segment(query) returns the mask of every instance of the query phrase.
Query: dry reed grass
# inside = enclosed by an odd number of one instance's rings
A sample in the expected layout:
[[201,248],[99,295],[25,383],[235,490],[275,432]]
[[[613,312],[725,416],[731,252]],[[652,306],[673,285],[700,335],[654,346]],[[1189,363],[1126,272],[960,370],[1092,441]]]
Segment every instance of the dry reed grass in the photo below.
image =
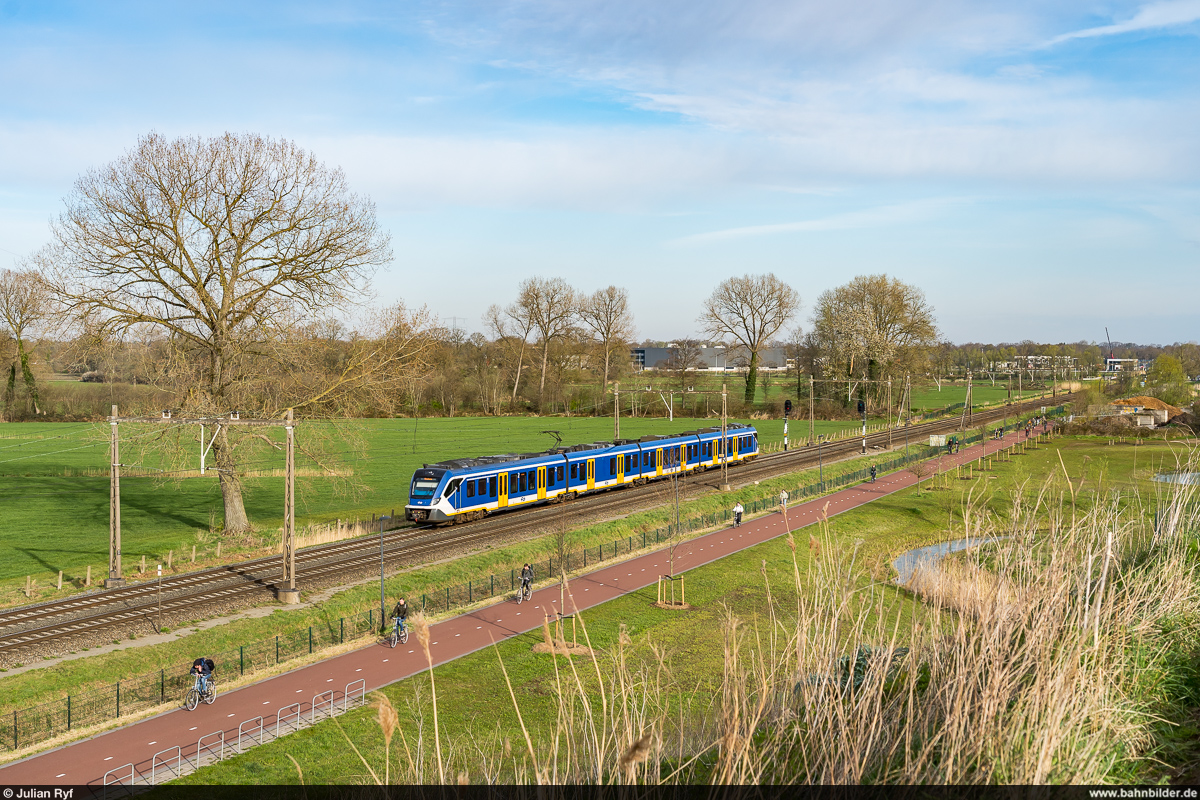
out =
[[[974,503],[963,509],[970,535],[996,537],[989,549],[918,572],[910,588],[924,600],[923,613],[902,614],[895,588],[870,579],[857,547],[835,542],[826,524],[809,540],[810,568],[801,571],[790,536],[792,587],[766,587],[773,600],[765,617],[743,621],[727,610],[719,690],[708,694],[676,683],[666,654],[648,642],[651,658],[631,658],[632,640],[623,630],[612,647],[584,660],[552,656],[557,711],[546,727],[532,730],[509,683],[524,747],[515,747],[504,732],[440,739],[436,703],[414,707],[421,721],[407,763],[382,772],[402,784],[456,776],[486,783],[642,783],[1001,784],[1100,783],[1131,774],[1153,743],[1152,726],[1164,697],[1155,671],[1169,644],[1159,635],[1163,619],[1200,621],[1196,552],[1197,506],[1191,487],[1177,486],[1161,497],[1158,524],[1148,526],[1138,504],[1117,496],[1098,499],[1086,509],[1055,480],[1016,493],[1011,516],[1001,520]],[[424,742],[427,719],[436,732],[434,753]],[[587,646],[592,647],[582,615],[578,615]]]

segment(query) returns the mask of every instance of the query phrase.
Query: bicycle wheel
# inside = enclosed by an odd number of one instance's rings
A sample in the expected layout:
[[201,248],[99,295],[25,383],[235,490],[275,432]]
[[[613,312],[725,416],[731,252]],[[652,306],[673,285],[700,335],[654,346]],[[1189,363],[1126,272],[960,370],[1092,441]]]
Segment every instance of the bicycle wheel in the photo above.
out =
[[397,634],[394,629],[389,635],[387,641],[390,648],[395,648],[397,644],[398,638]]
[[406,644],[408,640],[409,634],[407,627],[405,627],[400,633],[400,642]]
[[532,586],[526,586],[524,590],[525,599],[527,600],[531,599],[532,595]]
[[200,692],[194,687],[189,689],[185,697],[185,705],[187,710],[191,711],[195,709],[199,703],[200,699]]
[[204,702],[207,704],[211,704],[215,701],[217,694],[217,689],[216,682],[210,679],[208,683],[208,689],[203,698]]

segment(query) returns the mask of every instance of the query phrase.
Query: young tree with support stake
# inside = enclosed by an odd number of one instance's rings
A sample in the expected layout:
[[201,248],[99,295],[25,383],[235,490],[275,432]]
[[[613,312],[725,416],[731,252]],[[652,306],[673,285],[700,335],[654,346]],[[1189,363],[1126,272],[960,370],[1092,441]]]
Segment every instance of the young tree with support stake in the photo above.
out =
[[[183,411],[200,416],[266,409],[271,392],[258,392],[264,363],[286,362],[298,319],[348,307],[377,267],[391,260],[388,236],[378,229],[373,203],[351,192],[340,169],[330,169],[291,142],[254,135],[229,133],[211,138],[189,137],[170,140],[156,133],[145,136],[124,157],[80,177],[53,229],[56,244],[44,254],[44,272],[56,300],[74,318],[91,320],[102,335],[116,336],[145,325],[161,332],[173,345]],[[249,530],[234,443],[224,428],[213,445],[223,499],[226,532]],[[373,358],[369,349],[357,371],[372,370]],[[277,386],[291,384],[271,375]]]

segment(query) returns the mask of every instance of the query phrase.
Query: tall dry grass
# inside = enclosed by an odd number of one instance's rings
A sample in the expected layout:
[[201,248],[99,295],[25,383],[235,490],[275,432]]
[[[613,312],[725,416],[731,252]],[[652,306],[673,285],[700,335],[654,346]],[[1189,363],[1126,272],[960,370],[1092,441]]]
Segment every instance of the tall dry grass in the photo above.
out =
[[553,719],[539,723],[521,717],[521,703],[510,683],[510,697],[520,722],[515,730],[453,735],[440,729],[435,705],[418,701],[419,726],[402,732],[404,758],[371,774],[404,783],[429,781],[545,783],[645,783],[998,784],[1101,783],[1137,775],[1138,764],[1154,746],[1153,725],[1165,699],[1162,670],[1170,643],[1161,633],[1164,619],[1195,628],[1200,617],[1196,548],[1197,506],[1192,488],[1178,486],[1159,497],[1158,524],[1148,522],[1138,498],[1110,496],[1082,506],[1075,491],[1056,479],[1015,493],[1011,512],[1001,519],[974,502],[963,510],[970,536],[992,536],[998,541],[982,550],[917,571],[909,588],[921,602],[915,613],[895,587],[872,580],[856,547],[837,543],[827,527],[809,539],[810,566],[802,570],[792,540],[791,586],[766,588],[771,601],[763,616],[742,620],[727,611],[718,689],[679,685],[670,668],[670,654],[649,646],[652,658],[632,658],[633,644],[623,628],[616,644],[587,660],[550,655],[557,705]]

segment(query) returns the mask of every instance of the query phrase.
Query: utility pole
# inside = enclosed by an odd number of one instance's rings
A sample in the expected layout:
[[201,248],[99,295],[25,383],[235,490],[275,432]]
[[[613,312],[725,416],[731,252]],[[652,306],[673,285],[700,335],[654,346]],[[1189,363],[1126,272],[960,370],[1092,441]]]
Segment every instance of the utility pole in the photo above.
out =
[[299,591],[296,585],[294,523],[294,480],[295,476],[294,459],[294,424],[293,409],[288,408],[285,425],[286,435],[285,505],[284,543],[284,569],[283,582],[286,584],[279,589],[279,599],[286,604],[295,604],[299,602]]
[[890,377],[887,382],[887,405],[888,409],[887,413],[888,431],[888,447],[890,451],[892,446],[893,428],[890,417],[892,400],[892,382]]
[[619,410],[620,406],[619,401],[619,381],[614,382],[614,443],[620,439],[620,431]]
[[720,491],[729,491],[731,487],[728,482],[727,471],[728,458],[727,423],[727,384],[722,383],[722,422],[721,431],[720,450],[722,474],[722,479],[720,487]]
[[124,586],[125,582],[122,573],[121,544],[119,469],[120,471],[118,433],[118,407],[114,404],[111,409],[110,430],[110,536],[108,576],[105,581],[105,588],[114,588]]
[[906,374],[905,382],[904,397],[901,403],[901,411],[906,409],[907,413],[904,426],[905,434],[905,455],[908,456],[909,442],[909,429],[911,422],[910,375]]
[[969,369],[967,372],[967,380],[966,395],[963,410],[960,419],[960,430],[965,430],[969,420],[968,418],[971,407],[972,383],[972,376]]

